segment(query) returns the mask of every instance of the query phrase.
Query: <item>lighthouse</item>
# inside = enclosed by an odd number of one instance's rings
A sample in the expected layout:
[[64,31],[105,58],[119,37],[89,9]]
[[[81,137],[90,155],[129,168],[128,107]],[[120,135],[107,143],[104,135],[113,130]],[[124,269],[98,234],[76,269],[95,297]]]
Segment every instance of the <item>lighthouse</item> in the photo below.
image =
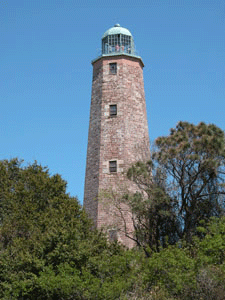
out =
[[84,200],[84,207],[88,214],[92,219],[96,228],[101,228],[108,233],[109,239],[116,239],[120,241],[129,248],[133,246],[133,241],[127,237],[134,231],[131,213],[126,205],[119,200],[123,193],[134,192],[138,189],[132,182],[127,179],[126,173],[130,166],[138,161],[145,161],[150,159],[150,150],[143,77],[143,69],[144,65],[141,57],[137,55],[133,37],[129,30],[117,24],[109,29],[103,34],[101,42],[102,46],[101,51],[101,55],[92,61],[93,69],[92,91],[86,165]]

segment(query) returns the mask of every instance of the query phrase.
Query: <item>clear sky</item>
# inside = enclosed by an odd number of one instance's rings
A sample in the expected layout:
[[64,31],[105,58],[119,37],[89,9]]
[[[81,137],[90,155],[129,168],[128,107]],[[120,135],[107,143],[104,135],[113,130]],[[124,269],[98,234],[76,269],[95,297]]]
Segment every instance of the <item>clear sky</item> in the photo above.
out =
[[156,137],[168,134],[170,129],[180,120],[192,122],[196,124],[202,121],[215,124],[225,130],[225,0],[219,0],[103,0],[0,0],[0,151],[0,159],[8,159],[17,157],[30,164],[35,160],[44,166],[48,166],[51,174],[58,173],[68,182],[68,192],[83,202],[83,195],[91,93],[92,73],[91,60],[98,56],[101,45],[101,38],[104,32],[116,23],[129,29],[133,35],[136,47],[145,64],[144,78],[150,138],[152,142]]

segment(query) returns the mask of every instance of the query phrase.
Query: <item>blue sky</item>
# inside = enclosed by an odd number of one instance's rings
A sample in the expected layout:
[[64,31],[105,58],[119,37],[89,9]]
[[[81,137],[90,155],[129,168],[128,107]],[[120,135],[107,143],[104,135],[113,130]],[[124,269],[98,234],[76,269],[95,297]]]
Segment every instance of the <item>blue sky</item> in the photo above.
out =
[[0,0],[0,155],[0,159],[8,159],[17,157],[30,164],[35,160],[44,166],[48,166],[51,174],[58,173],[68,182],[68,192],[83,202],[83,195],[91,93],[92,73],[91,60],[98,56],[101,45],[101,38],[104,32],[116,23],[129,29],[133,35],[136,47],[145,64],[144,78],[150,138],[152,142],[156,137],[168,134],[170,129],[180,120],[192,122],[196,124],[202,121],[215,124],[225,130],[225,0],[145,0],[134,1],[57,0]]

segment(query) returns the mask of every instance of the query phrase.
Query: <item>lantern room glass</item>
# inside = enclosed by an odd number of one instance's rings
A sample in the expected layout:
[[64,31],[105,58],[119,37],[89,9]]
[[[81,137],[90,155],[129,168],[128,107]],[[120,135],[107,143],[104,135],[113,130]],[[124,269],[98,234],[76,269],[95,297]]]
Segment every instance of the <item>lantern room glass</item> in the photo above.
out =
[[134,44],[132,36],[130,36],[122,34],[111,34],[113,35],[108,35],[102,39],[102,55],[113,54],[125,53],[126,54],[135,55]]

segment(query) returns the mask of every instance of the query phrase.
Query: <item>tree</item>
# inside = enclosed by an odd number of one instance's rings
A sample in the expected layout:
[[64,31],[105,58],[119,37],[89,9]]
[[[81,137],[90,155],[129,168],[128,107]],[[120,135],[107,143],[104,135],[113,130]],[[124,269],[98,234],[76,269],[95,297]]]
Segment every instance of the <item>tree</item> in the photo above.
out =
[[177,203],[173,202],[166,190],[165,185],[165,175],[161,172],[160,168],[155,169],[151,161],[146,163],[138,162],[129,169],[127,174],[128,178],[136,183],[138,187],[138,191],[134,194],[128,194],[124,197],[124,201],[128,204],[132,212],[133,218],[133,223],[135,231],[134,235],[132,237],[138,245],[143,248],[148,257],[153,250],[159,252],[161,247],[166,247],[168,240],[171,245],[177,241],[176,232],[177,225],[176,222],[176,209]]
[[204,234],[200,237],[194,236],[192,245],[184,242],[176,245],[171,245],[157,253],[153,253],[150,258],[146,259],[143,263],[142,276],[142,294],[145,291],[150,291],[150,295],[154,295],[156,297],[146,297],[146,299],[170,299],[195,300],[199,299],[220,300],[225,299],[225,217],[212,217],[208,223],[201,222],[203,226],[198,227],[196,230]]
[[157,138],[155,142],[156,148],[152,155],[152,161],[146,163],[138,162],[128,170],[127,177],[136,183],[138,188],[138,192],[131,196],[125,198],[133,214],[135,233],[134,238],[137,244],[145,249],[147,245],[153,250],[159,251],[160,247],[166,247],[166,236],[168,244],[173,244],[185,237],[186,241],[191,241],[193,234],[196,234],[196,229],[199,225],[201,220],[207,221],[213,216],[219,216],[223,214],[225,202],[225,139],[224,132],[213,124],[206,125],[204,122],[196,126],[187,122],[179,122],[174,130],[172,128],[169,136]]
[[187,122],[179,122],[175,129],[171,129],[170,135],[166,137],[159,137],[155,142],[157,149],[153,156],[154,160],[167,174],[167,181],[168,191],[171,198],[178,202],[179,206],[177,213],[177,217],[181,221],[182,229],[180,233],[180,238],[185,236],[186,240],[190,241],[193,234],[201,219],[209,220],[210,216],[220,216],[224,209],[225,181],[225,136],[223,130],[212,124],[208,125],[202,122],[195,126]]
[[[174,200],[170,196],[170,191],[167,185],[169,181],[166,177],[163,169],[154,168],[150,164],[138,163],[131,173],[131,177],[143,188],[146,183],[145,190],[128,199],[133,202],[133,208],[137,210],[135,221],[140,234],[137,238],[141,245],[151,254],[147,260],[142,251],[134,249],[125,251],[117,242],[109,243],[103,234],[93,229],[91,223],[76,198],[70,197],[66,192],[66,182],[58,175],[50,175],[48,169],[41,166],[36,163],[26,166],[20,161],[13,159],[0,161],[0,214],[1,218],[0,229],[0,299],[21,299],[64,300],[75,299],[79,300],[104,299],[198,299],[202,298],[224,300],[225,248],[225,219],[216,217],[204,225],[196,228],[198,235],[194,237],[191,245],[183,243],[166,247],[158,253],[155,245],[159,231],[161,245],[168,228],[168,233],[174,230],[173,218],[177,216],[177,208],[172,205]],[[149,235],[151,250],[144,244],[145,234]],[[149,234],[147,224],[146,219],[154,226]],[[149,198],[141,198],[148,192]],[[138,203],[142,205],[140,210]],[[142,220],[142,211],[144,216]]]
[[24,167],[21,160],[0,161],[0,214],[1,218],[0,229],[0,299],[83,299],[113,299],[118,298],[121,292],[132,286],[133,280],[129,255],[116,243],[109,244],[102,233],[92,229],[92,223],[86,216],[81,206],[76,199],[69,196],[66,192],[66,183],[58,174],[51,176],[47,168],[44,168],[36,163]]

